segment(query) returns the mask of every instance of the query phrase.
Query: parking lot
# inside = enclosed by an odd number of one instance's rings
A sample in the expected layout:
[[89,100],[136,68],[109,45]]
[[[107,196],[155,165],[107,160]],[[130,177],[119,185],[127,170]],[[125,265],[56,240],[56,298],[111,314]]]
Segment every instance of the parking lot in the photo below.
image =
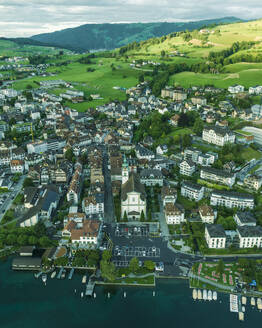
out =
[[147,226],[132,226],[122,225],[120,226],[118,225],[115,230],[115,236],[118,237],[147,237],[149,234],[149,227]]
[[160,257],[160,249],[153,246],[154,247],[143,247],[123,246],[115,246],[114,249],[114,256],[134,257],[146,257],[155,258]]

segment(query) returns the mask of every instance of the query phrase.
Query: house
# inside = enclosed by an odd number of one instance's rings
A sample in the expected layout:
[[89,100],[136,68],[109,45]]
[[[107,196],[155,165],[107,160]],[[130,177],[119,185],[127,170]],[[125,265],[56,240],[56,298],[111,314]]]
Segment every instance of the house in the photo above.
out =
[[230,86],[229,85],[228,90],[231,94],[235,94],[244,92],[244,86],[238,85],[233,85],[235,86]]
[[67,223],[62,232],[62,236],[65,237],[69,237],[71,240],[72,245],[76,245],[80,248],[84,248],[90,246],[88,245],[98,246],[101,237],[102,231],[101,233],[101,228],[102,226],[101,221],[97,220],[82,220],[82,222],[78,223],[72,220]]
[[147,186],[154,186],[158,185],[159,186],[163,186],[163,176],[160,170],[152,169],[143,169],[140,174],[140,179],[141,183]]
[[209,126],[211,127],[206,127],[203,129],[202,136],[203,141],[205,141],[209,143],[214,144],[218,146],[223,146],[228,143],[234,143],[235,141],[235,136],[233,132],[230,129],[222,127],[216,126]]
[[243,212],[237,212],[233,217],[235,221],[238,226],[256,226],[256,220],[254,216],[251,212],[247,211]]
[[251,174],[253,175],[248,175],[250,176],[245,177],[244,182],[245,186],[246,186],[251,189],[259,190],[261,188],[262,182],[262,178],[259,176],[255,174]]
[[212,224],[214,223],[215,219],[215,214],[213,210],[210,206],[206,205],[201,205],[203,206],[200,206],[198,210],[199,210],[199,214],[201,219],[203,223]]
[[146,159],[150,161],[151,160],[155,158],[155,153],[150,150],[146,148],[141,145],[137,145],[135,149],[136,155],[138,159]]
[[178,123],[180,116],[181,115],[176,114],[174,115],[170,118],[170,124],[175,127],[179,126],[178,125]]
[[207,99],[202,97],[193,97],[192,96],[191,101],[194,105],[206,106],[207,104]]
[[163,186],[161,190],[161,197],[164,207],[167,203],[171,203],[175,204],[175,203],[177,199],[177,190],[174,188],[169,187],[171,186]]
[[15,174],[18,173],[19,173],[23,174],[25,169],[24,161],[22,160],[12,160],[10,161],[10,165],[11,173]]
[[82,184],[82,166],[78,161],[75,165],[75,171],[70,183],[68,191],[66,197],[67,197],[67,201],[76,204],[78,203],[80,195]]
[[225,231],[222,225],[216,224],[207,224],[205,228],[205,237],[208,248],[219,249],[224,249],[226,246],[226,236]]
[[249,94],[252,95],[258,95],[262,94],[262,86],[253,86],[255,87],[250,87],[249,90]]
[[256,246],[256,247],[261,248],[262,246],[262,227],[260,226],[249,226],[243,225],[245,226],[238,226],[237,231],[239,239],[239,248],[252,248]]
[[220,183],[228,186],[231,187],[234,185],[236,176],[235,175],[235,174],[225,171],[209,167],[204,167],[206,168],[201,168],[200,177],[202,179],[211,181],[215,183]]
[[180,164],[179,166],[180,170],[180,174],[183,175],[188,176],[192,176],[196,169],[196,167],[192,160],[188,159],[189,160],[183,160]]
[[104,194],[102,193],[97,193],[94,195],[90,196],[83,199],[82,204],[82,208],[84,212],[87,216],[97,215],[101,218],[103,217],[104,213]]
[[229,208],[234,208],[236,207],[242,210],[247,209],[253,209],[254,207],[254,197],[249,194],[235,192],[227,191],[221,191],[217,190],[212,192],[210,200],[210,204],[213,206],[223,206]]
[[181,204],[177,204],[171,203],[166,203],[166,205],[164,207],[164,212],[167,225],[168,224],[179,224],[186,221],[185,218],[185,211]]
[[139,220],[142,214],[146,217],[146,195],[144,185],[140,181],[139,175],[133,172],[129,173],[129,169],[126,161],[124,161],[122,169],[122,175],[121,198],[121,217],[124,218],[125,216],[130,220],[134,221]]
[[163,155],[167,153],[168,152],[168,148],[167,145],[159,145],[156,149],[156,153],[159,155]]
[[192,183],[188,181],[184,181],[182,184],[181,189],[181,194],[182,196],[190,199],[191,200],[200,201],[204,196],[204,187],[194,183]]

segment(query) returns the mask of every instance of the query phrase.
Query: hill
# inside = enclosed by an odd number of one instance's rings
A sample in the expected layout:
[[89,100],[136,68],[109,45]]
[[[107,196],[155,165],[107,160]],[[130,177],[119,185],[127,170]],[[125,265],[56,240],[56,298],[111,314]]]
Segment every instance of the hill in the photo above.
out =
[[229,23],[240,21],[240,19],[233,17],[222,18],[209,20],[204,20],[192,22],[166,23],[168,22],[150,23],[137,23],[115,24],[86,24],[75,28],[71,28],[51,33],[41,34],[32,36],[31,39],[44,43],[54,45],[72,50],[73,49],[78,51],[97,50],[104,49],[111,50],[133,42],[137,42],[155,37],[159,37],[174,32],[187,30],[191,31],[197,29],[216,24]]

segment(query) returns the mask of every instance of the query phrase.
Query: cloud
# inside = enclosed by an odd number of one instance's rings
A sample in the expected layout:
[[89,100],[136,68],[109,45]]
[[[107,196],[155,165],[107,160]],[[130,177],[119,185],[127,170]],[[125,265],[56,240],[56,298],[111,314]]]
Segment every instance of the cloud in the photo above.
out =
[[191,0],[162,0],[160,1],[152,0],[49,0],[0,0],[0,15],[1,19],[0,28],[0,36],[29,36],[33,34],[44,33],[88,23],[134,22],[175,21],[184,21],[217,18],[228,16],[235,16],[244,19],[253,19],[262,17],[262,2],[259,0],[219,0],[199,0],[198,2]]

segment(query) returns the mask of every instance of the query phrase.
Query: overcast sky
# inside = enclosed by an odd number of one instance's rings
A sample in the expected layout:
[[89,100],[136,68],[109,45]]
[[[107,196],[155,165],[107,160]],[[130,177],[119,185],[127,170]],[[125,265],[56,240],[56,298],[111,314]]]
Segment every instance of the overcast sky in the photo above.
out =
[[13,37],[17,36],[24,37],[36,34],[50,32],[62,29],[69,27],[73,27],[88,23],[134,22],[175,21],[184,21],[217,18],[228,16],[235,16],[244,19],[253,19],[262,17],[262,0],[157,0],[51,0],[0,0],[0,36]]

